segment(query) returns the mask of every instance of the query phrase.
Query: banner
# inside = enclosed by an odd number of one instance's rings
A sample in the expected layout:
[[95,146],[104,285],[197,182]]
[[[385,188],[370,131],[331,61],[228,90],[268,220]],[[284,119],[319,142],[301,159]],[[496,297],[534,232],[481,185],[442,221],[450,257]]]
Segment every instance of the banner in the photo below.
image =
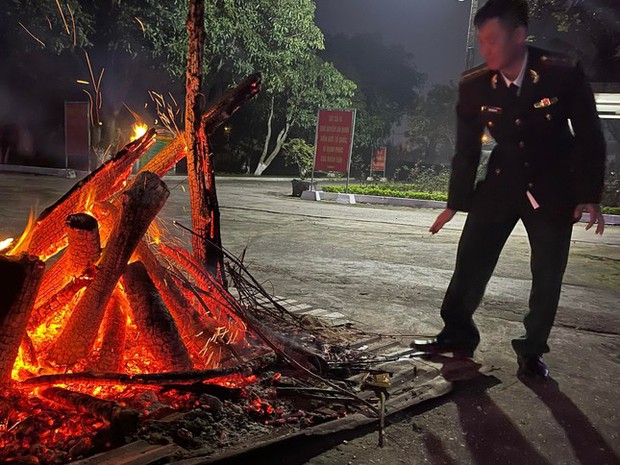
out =
[[80,170],[88,171],[91,169],[90,164],[90,133],[89,106],[89,102],[70,102],[66,101],[65,106],[65,167]]
[[349,167],[349,162],[352,148],[355,120],[355,110],[319,110],[316,135],[314,171],[348,173]]
[[386,159],[387,147],[380,147],[374,151],[372,155],[371,166],[371,171],[376,172],[380,171],[385,172],[386,163]]

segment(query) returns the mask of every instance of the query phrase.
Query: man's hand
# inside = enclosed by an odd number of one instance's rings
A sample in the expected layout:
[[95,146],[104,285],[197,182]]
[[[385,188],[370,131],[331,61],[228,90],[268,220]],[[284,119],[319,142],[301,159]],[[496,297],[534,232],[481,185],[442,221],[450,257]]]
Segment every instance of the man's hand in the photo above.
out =
[[445,224],[452,220],[456,213],[456,210],[451,210],[453,209],[446,208],[443,212],[439,214],[437,218],[433,224],[429,229],[431,234],[435,234],[441,230]]
[[575,221],[579,221],[581,218],[584,211],[590,213],[590,220],[588,224],[585,229],[587,230],[591,229],[594,224],[597,224],[596,231],[595,233],[598,235],[602,235],[604,231],[605,221],[598,204],[578,204],[575,209],[573,216]]

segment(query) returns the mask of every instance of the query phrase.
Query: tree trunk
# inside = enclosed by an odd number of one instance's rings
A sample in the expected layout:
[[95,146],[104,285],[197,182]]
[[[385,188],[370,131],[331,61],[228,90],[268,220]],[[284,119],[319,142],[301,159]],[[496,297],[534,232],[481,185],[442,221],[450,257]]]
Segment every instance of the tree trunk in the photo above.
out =
[[268,166],[264,163],[267,156],[272,133],[272,122],[274,114],[274,97],[272,97],[270,107],[270,111],[268,120],[267,125],[267,134],[265,138],[264,147],[261,156],[254,174],[260,176]]
[[280,132],[277,137],[276,141],[276,145],[264,164],[265,169],[272,163],[275,158],[280,152],[283,145],[286,140],[288,133],[290,129],[290,125],[288,122],[285,127]]

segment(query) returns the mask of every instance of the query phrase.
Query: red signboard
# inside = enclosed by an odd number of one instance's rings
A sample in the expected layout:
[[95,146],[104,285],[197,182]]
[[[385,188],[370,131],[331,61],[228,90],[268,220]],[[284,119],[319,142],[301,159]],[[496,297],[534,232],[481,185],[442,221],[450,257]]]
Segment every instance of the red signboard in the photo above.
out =
[[65,136],[66,168],[71,168],[85,171],[90,170],[90,135],[89,112],[89,102],[65,102]]
[[355,120],[355,110],[319,110],[316,137],[315,162],[314,171],[349,173],[349,160],[352,146]]
[[385,171],[386,158],[386,154],[387,150],[386,147],[380,147],[373,152],[371,164],[371,169],[373,172],[378,171]]

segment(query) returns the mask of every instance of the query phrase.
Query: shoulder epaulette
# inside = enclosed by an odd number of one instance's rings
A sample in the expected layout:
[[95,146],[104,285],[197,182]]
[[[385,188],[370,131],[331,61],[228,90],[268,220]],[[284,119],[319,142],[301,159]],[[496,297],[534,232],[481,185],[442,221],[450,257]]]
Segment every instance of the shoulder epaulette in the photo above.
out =
[[574,57],[568,55],[552,54],[548,54],[546,53],[540,56],[540,62],[545,65],[557,66],[564,67],[573,67],[577,65],[578,59]]
[[486,64],[481,64],[462,73],[460,80],[461,83],[466,82],[481,76],[485,75],[489,70]]

